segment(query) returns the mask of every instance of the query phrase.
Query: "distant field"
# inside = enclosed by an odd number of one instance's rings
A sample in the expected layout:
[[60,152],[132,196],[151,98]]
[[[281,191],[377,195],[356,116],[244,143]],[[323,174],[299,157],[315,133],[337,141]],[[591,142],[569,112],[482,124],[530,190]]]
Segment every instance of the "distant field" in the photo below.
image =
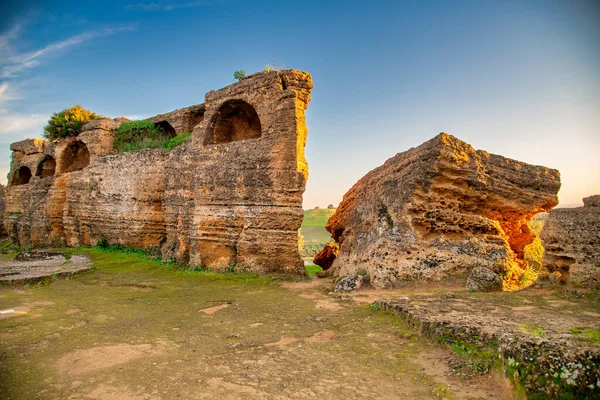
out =
[[309,210],[304,210],[304,217],[301,228],[316,227],[320,227],[324,228],[329,218],[335,213],[336,209],[313,209]]
[[301,232],[304,238],[304,245],[301,257],[309,259],[313,258],[315,254],[323,248],[325,244],[331,240],[330,233],[325,228],[326,223],[336,210],[334,209],[313,209],[304,211],[304,217],[301,228]]

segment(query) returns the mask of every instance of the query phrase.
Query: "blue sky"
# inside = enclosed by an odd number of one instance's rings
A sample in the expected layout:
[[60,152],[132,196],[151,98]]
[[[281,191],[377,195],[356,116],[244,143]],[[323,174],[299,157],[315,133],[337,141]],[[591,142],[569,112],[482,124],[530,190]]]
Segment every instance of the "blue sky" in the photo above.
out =
[[444,130],[482,150],[561,170],[563,184],[559,197],[562,204],[579,203],[583,196],[600,193],[600,2],[596,0],[412,1],[203,1],[185,0],[177,1],[29,2],[5,0],[2,5],[0,27],[0,175],[5,183],[10,159],[9,143],[29,137],[39,137],[50,114],[76,104],[108,116],[144,117],[203,102],[205,92],[233,83],[233,71],[242,69],[249,73],[262,70],[267,62],[275,67],[300,69],[312,74],[315,87],[307,115],[309,135],[306,151],[310,172],[304,204],[305,208],[339,203],[343,195],[360,177],[398,152],[416,146]]

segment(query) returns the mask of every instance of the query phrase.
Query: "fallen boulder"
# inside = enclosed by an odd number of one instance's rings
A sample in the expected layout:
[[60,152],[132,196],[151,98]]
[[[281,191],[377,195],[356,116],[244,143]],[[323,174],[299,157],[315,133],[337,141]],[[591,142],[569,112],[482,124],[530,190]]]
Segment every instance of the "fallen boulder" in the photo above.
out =
[[328,242],[320,252],[316,254],[313,260],[313,263],[321,267],[325,271],[329,269],[333,263],[335,259],[339,253],[339,247],[336,243]]
[[448,134],[443,133],[417,147],[396,155],[360,179],[345,195],[335,214],[329,219],[326,228],[341,248],[332,266],[332,272],[341,276],[355,275],[360,268],[366,270],[374,287],[389,287],[402,280],[439,280],[458,272],[466,273],[475,266],[485,267],[503,277],[509,269],[524,265],[524,247],[535,238],[527,224],[536,213],[550,210],[558,203],[557,194],[560,187],[560,176],[557,170],[532,165],[476,150],[471,146]]

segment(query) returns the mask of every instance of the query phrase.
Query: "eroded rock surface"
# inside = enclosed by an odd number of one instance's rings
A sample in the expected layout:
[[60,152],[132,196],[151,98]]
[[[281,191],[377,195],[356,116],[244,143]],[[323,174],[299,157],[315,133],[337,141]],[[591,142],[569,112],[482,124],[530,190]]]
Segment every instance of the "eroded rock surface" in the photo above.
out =
[[487,268],[481,267],[476,267],[472,269],[472,270],[467,279],[466,290],[471,291],[479,291],[484,292],[501,291],[503,287],[502,282],[502,278],[491,270]]
[[375,287],[389,286],[400,280],[415,279],[441,279],[451,273],[468,270],[480,265],[501,275],[513,263],[523,263],[523,248],[534,239],[526,223],[537,213],[549,210],[557,204],[557,193],[560,187],[559,171],[543,167],[531,165],[473,149],[470,145],[448,134],[442,133],[426,143],[395,156],[359,180],[345,195],[335,214],[329,220],[326,228],[340,245],[340,252],[331,269],[340,275],[354,275],[360,268],[367,271]]
[[235,265],[237,269],[248,269],[259,273],[272,271],[306,274],[297,249],[297,237],[303,216],[302,198],[308,173],[304,152],[307,132],[304,112],[308,105],[312,84],[311,75],[289,69],[256,74],[225,88],[205,94],[205,103],[149,118],[172,136],[191,130],[193,140],[170,151],[163,149],[146,149],[123,154],[115,154],[112,131],[126,120],[105,118],[90,122],[79,136],[54,142],[32,139],[14,144],[4,224],[12,241],[20,246],[57,245],[64,243],[70,246],[95,245],[104,238],[108,243],[159,251],[165,260],[174,260],[215,269],[223,269]]
[[13,260],[4,263],[0,263],[0,283],[7,284],[18,284],[35,282],[60,276],[69,276],[92,269],[93,265],[88,256],[82,255],[73,255],[68,260],[64,253],[57,252],[37,251],[18,253]]
[[355,291],[359,289],[364,285],[368,284],[369,280],[367,276],[355,275],[351,276],[346,276],[341,278],[334,289],[335,292],[351,292]]
[[503,367],[511,378],[519,381],[532,398],[597,398],[600,391],[600,345],[593,335],[599,329],[597,304],[583,300],[564,301],[555,294],[542,295],[531,289],[518,294],[512,293],[492,293],[475,296],[466,292],[459,294],[419,295],[394,299],[379,300],[374,303],[377,307],[391,312],[403,318],[424,335],[463,350],[469,360],[462,368],[468,372],[468,368],[476,367],[479,372],[487,372],[502,359]]
[[600,194],[583,199],[584,206],[575,208],[559,208],[551,211],[546,220],[540,236],[543,242],[545,250],[542,262],[545,268],[550,272],[558,272],[562,282],[571,281],[582,286],[593,288],[600,288]]

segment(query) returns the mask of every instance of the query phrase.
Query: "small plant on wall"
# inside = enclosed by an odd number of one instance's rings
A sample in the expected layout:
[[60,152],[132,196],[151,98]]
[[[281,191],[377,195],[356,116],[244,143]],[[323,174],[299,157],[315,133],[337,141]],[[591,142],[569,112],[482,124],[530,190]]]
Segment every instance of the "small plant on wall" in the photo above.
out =
[[71,136],[76,136],[80,134],[84,125],[93,120],[101,117],[101,115],[93,113],[89,110],[83,109],[79,104],[72,107],[53,114],[44,129],[44,137],[50,140],[55,140]]
[[236,71],[235,71],[233,75],[234,75],[234,79],[240,81],[247,76],[245,72],[246,71],[240,70]]

